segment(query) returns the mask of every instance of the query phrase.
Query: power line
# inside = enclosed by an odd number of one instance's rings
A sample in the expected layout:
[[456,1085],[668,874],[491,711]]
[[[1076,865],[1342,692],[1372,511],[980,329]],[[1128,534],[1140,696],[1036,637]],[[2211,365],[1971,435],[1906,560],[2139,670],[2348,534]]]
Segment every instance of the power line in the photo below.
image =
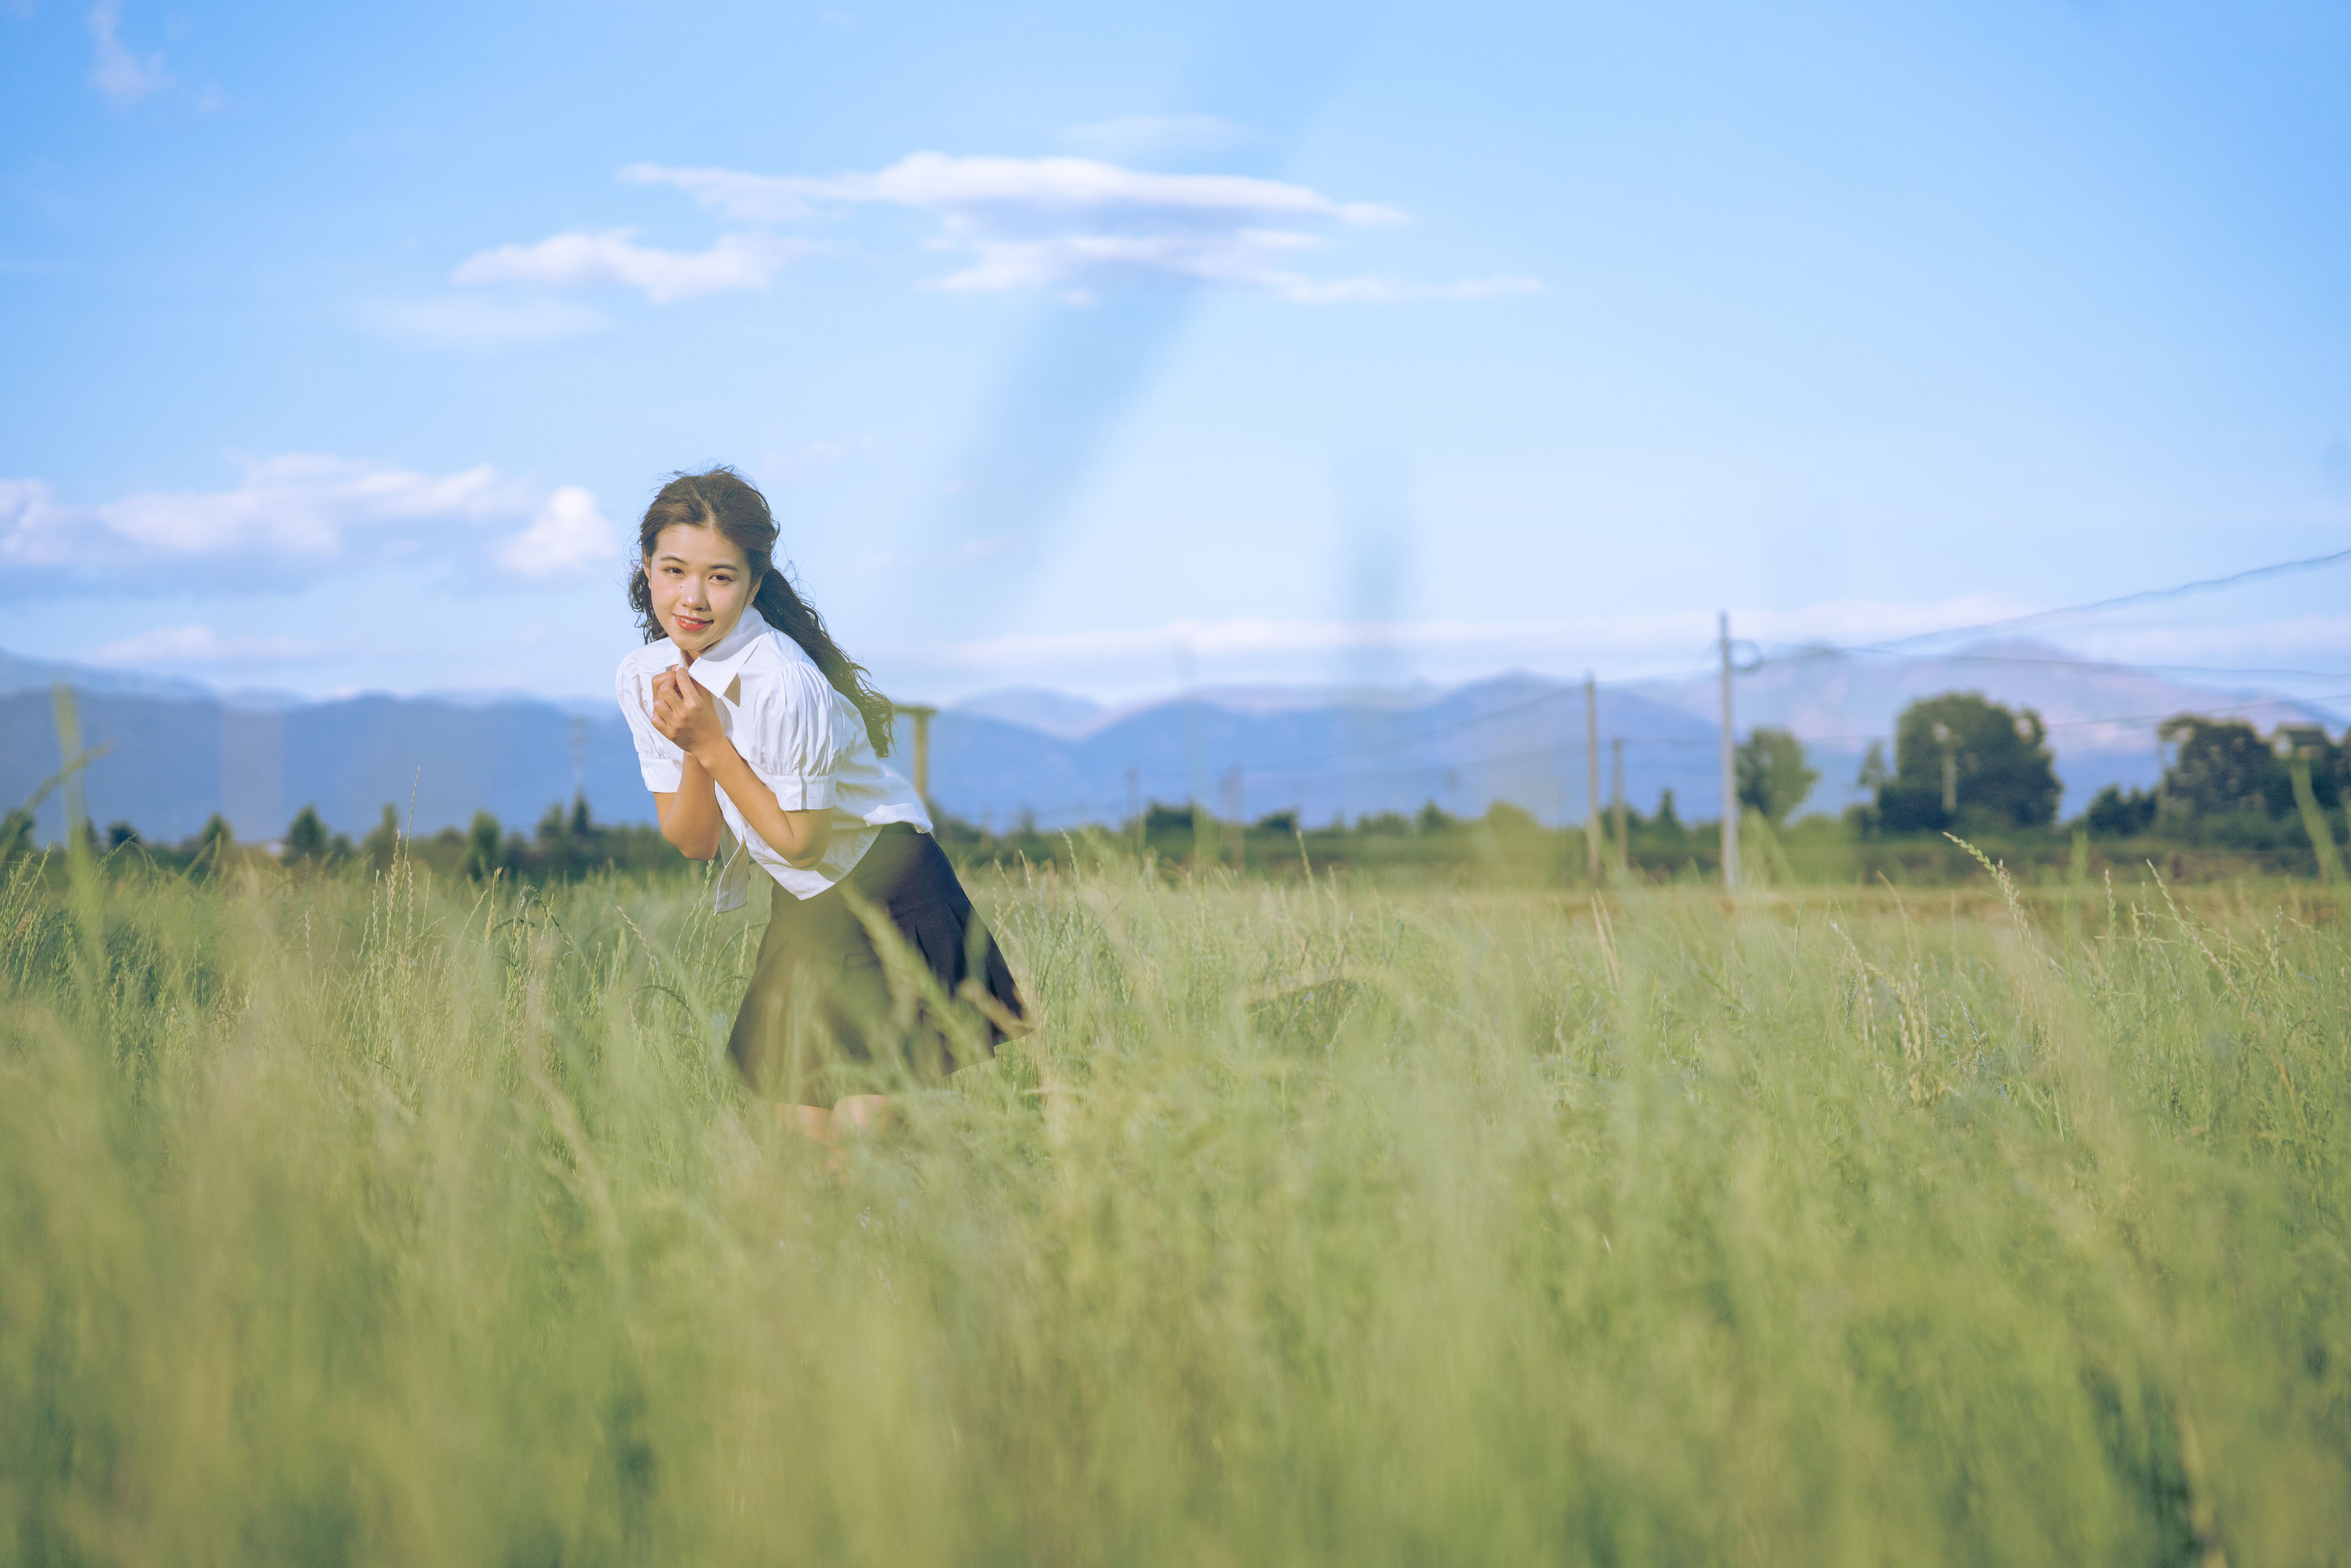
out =
[[2317,570],[2351,561],[2351,548],[2327,554],[2254,567],[2222,576],[2194,581],[1980,623],[1907,635],[1876,643],[1802,649],[1787,654],[1768,657],[1760,662],[1799,662],[1842,654],[1886,653],[1929,640],[2010,629],[2064,617],[2095,613],[2231,587],[2253,581]]
[[2096,670],[2131,673],[2152,672],[2204,676],[2351,680],[2351,671],[2251,667],[2220,667],[2157,663],[2133,663],[2077,658],[2024,658],[2002,655],[1970,654],[1894,654],[1882,657],[1903,661],[2004,665]]

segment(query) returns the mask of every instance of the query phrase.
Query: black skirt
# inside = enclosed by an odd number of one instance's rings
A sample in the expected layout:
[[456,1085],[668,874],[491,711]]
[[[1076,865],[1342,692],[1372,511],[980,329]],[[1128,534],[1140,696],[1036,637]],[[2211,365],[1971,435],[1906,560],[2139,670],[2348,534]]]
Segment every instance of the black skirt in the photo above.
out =
[[907,825],[886,825],[847,878],[806,900],[778,887],[750,985],[730,1035],[729,1054],[754,1091],[788,1101],[828,1107],[846,1095],[894,1092],[940,1081],[948,1072],[987,1057],[1025,1016],[1025,1007],[1001,952],[933,836]]

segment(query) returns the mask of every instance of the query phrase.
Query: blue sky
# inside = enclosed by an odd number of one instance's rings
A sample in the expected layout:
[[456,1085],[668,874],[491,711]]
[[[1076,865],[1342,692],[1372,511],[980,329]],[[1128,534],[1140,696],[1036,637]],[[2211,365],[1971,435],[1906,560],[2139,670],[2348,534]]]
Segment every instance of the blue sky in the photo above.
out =
[[[0,10],[0,647],[299,691],[487,688],[593,695],[633,636],[618,590],[630,524],[665,471],[727,460],[769,490],[803,587],[891,691],[918,700],[1027,681],[1117,699],[1201,680],[1457,679],[1510,667],[1628,676],[1692,665],[1721,606],[1757,640],[1885,638],[2351,546],[2351,8],[2261,5],[1327,5],[338,6],[19,1]],[[2199,666],[2351,669],[2341,569],[2052,630],[2086,652]]]

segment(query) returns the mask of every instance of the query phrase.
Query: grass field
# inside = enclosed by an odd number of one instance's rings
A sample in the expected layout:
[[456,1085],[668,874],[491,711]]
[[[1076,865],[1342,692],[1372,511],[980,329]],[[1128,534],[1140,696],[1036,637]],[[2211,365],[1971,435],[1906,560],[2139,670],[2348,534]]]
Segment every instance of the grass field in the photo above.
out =
[[2351,946],[2327,894],[2283,881],[2170,894],[2150,882],[2034,891],[1761,897],[1736,909],[1703,892],[1374,894],[1329,883],[1179,886],[1112,861],[1088,871],[975,882],[1047,1024],[993,1064],[912,1101],[903,1134],[860,1145],[839,1178],[744,1104],[719,1054],[758,927],[706,913],[695,885],[592,881],[523,897],[419,877],[86,877],[62,897],[21,874],[0,900],[0,1561],[47,1563],[2315,1563],[2351,1561]]

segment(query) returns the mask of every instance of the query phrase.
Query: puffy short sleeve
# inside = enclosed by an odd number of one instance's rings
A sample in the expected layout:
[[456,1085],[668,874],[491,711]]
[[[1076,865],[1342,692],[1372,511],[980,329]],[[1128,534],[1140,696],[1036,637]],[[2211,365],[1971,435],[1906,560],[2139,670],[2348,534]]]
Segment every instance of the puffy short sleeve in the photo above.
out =
[[674,794],[681,787],[684,755],[683,751],[658,732],[653,725],[648,684],[637,670],[634,658],[622,660],[616,676],[616,700],[631,732],[644,783],[651,791],[659,794]]
[[864,731],[845,722],[842,710],[850,707],[812,664],[798,660],[785,664],[764,686],[752,723],[738,725],[735,737],[737,749],[786,810],[826,810],[834,807],[836,776]]

